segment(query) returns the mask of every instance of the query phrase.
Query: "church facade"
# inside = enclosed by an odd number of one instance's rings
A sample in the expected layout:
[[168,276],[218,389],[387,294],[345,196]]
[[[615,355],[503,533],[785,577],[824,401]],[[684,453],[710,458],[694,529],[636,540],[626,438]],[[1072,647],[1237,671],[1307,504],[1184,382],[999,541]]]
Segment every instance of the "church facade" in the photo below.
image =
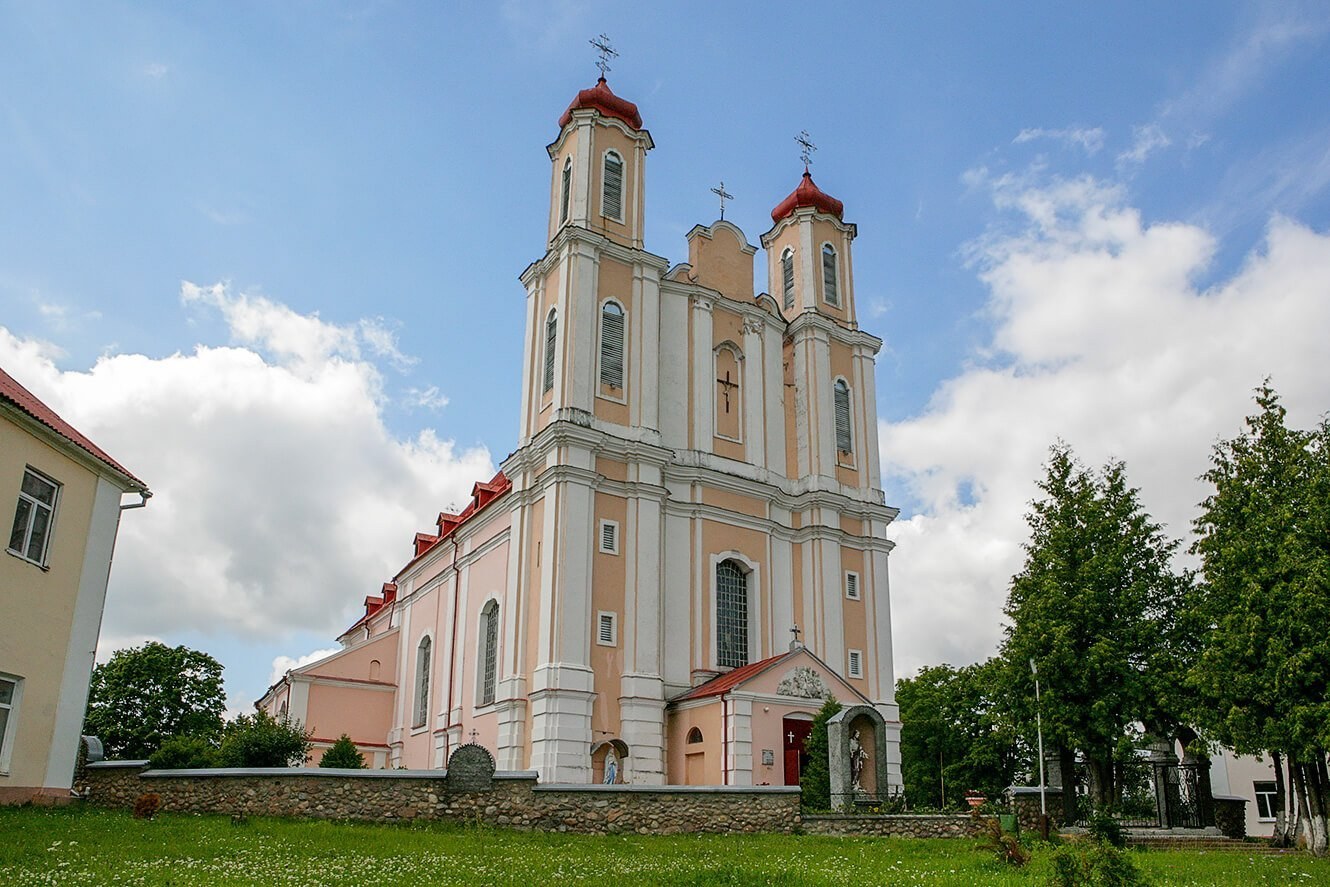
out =
[[573,99],[548,150],[551,167],[547,250],[520,275],[527,299],[518,447],[493,479],[475,484],[470,505],[415,536],[413,556],[342,637],[339,653],[290,672],[264,695],[260,708],[302,720],[321,747],[347,732],[376,767],[440,768],[459,745],[473,740],[492,750],[500,770],[537,770],[544,782],[729,785],[798,783],[804,738],[825,695],[878,711],[886,742],[863,745],[884,750],[888,785],[863,788],[881,794],[900,786],[898,713],[895,705],[886,528],[896,515],[880,489],[874,366],[882,342],[858,326],[851,250],[857,229],[808,173],[772,213],[773,226],[760,237],[770,293],[754,292],[756,248],[733,223],[698,225],[687,234],[688,261],[674,265],[643,248],[646,165],[653,142],[635,105],[614,94],[603,79]]

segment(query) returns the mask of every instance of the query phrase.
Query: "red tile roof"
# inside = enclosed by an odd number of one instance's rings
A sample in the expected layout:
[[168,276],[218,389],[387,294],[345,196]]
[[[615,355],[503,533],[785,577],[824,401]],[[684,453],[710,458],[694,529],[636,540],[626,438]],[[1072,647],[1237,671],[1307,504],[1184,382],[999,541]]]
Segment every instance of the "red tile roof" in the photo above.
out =
[[693,688],[682,695],[672,698],[674,702],[722,695],[784,659],[803,651],[800,649],[779,654],[775,656],[734,669]]
[[6,372],[0,368],[0,401],[8,402],[31,418],[44,425],[132,482],[131,487],[137,491],[146,490],[146,484],[135,476],[57,414]]
[[774,222],[778,223],[800,207],[813,207],[820,211],[842,219],[844,207],[843,202],[825,193],[813,182],[810,172],[806,169],[799,184],[793,192],[789,195],[772,211],[771,216]]
[[559,126],[561,130],[570,121],[574,110],[589,108],[599,111],[603,115],[621,120],[635,129],[641,129],[643,122],[635,104],[614,94],[610,89],[605,79],[601,77],[593,88],[581,90],[559,119]]

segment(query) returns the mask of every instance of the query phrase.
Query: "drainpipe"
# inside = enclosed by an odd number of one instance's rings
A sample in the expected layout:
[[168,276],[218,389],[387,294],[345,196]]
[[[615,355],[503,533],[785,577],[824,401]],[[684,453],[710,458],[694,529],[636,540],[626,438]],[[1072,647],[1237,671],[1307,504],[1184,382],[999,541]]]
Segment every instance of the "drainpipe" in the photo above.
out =
[[154,494],[150,491],[146,489],[138,492],[141,498],[138,503],[132,503],[127,505],[123,504],[119,506],[120,511],[136,509],[145,507],[148,501]]
[[727,694],[721,696],[722,714],[722,732],[721,736],[722,768],[722,785],[729,785],[728,776],[729,776],[728,763],[728,732],[729,722],[728,713],[729,695]]
[[458,550],[458,545],[455,532],[450,538],[453,546],[451,568],[454,581],[454,592],[452,604],[452,619],[450,653],[450,668],[447,698],[447,707],[444,763],[446,767],[451,750],[450,744],[451,740],[450,732],[452,724],[452,716],[456,676],[455,672],[457,659],[456,652],[458,607],[460,594],[460,581],[456,565]]

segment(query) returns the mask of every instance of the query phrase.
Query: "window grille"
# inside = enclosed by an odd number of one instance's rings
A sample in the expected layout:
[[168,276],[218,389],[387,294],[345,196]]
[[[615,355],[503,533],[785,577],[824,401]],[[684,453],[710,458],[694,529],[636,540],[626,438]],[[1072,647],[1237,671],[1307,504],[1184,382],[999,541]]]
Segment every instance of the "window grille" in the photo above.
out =
[[794,279],[793,251],[787,248],[781,255],[781,268],[782,272],[784,307],[788,310],[793,309],[795,304]]
[[431,639],[427,636],[421,639],[418,649],[416,668],[416,695],[415,716],[413,720],[413,727],[425,727],[428,715],[430,668]]
[[58,488],[56,483],[28,468],[23,476],[8,547],[11,551],[27,560],[39,564],[45,563]]
[[614,389],[622,389],[624,377],[624,311],[618,304],[613,302],[606,302],[602,308],[601,321],[600,364],[599,375],[600,383]]
[[607,217],[615,219],[622,219],[622,202],[623,162],[617,153],[611,152],[605,155],[603,181],[602,214]]
[[716,585],[717,589],[717,667],[739,667],[748,663],[748,598],[747,575],[739,565],[732,561],[726,560],[717,565]]
[[569,216],[571,181],[572,170],[571,165],[571,158],[566,160],[562,171],[561,184],[560,223],[566,222]]
[[839,451],[845,453],[852,453],[852,436],[850,398],[849,386],[843,380],[838,380],[834,387],[834,417],[836,446]]
[[552,308],[547,317],[544,355],[543,392],[547,392],[552,389],[554,381],[555,358],[557,331],[557,311]]
[[615,614],[604,612],[598,613],[598,644],[608,646],[615,646],[617,643],[615,620]]
[[860,596],[859,587],[859,578],[858,574],[851,572],[846,572],[846,597],[850,599],[858,600]]
[[850,650],[848,653],[848,669],[849,677],[854,678],[862,678],[863,674],[862,669],[862,653],[858,650]]
[[497,662],[497,638],[499,609],[497,603],[491,601],[486,607],[482,618],[484,633],[483,670],[481,705],[494,703],[496,694]]
[[824,299],[830,305],[839,307],[838,279],[836,250],[828,244],[823,246],[822,255],[823,280],[824,288]]

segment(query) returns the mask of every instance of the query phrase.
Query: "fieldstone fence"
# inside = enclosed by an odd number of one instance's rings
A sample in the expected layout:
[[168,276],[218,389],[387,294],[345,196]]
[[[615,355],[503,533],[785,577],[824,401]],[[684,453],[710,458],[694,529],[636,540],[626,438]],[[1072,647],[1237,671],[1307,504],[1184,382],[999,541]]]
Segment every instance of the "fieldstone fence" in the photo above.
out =
[[993,817],[964,814],[939,815],[903,814],[878,815],[872,814],[820,814],[803,816],[802,826],[805,833],[823,835],[938,838],[976,837],[986,832]]

